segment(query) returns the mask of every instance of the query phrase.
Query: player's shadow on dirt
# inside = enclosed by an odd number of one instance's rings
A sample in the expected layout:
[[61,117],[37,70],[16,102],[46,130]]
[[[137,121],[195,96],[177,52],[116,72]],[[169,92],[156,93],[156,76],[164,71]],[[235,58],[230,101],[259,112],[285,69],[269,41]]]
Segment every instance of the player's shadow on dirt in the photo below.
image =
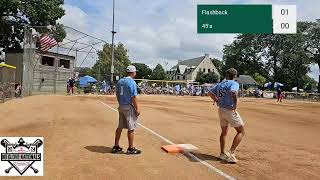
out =
[[104,153],[102,154],[107,153],[111,153],[112,148],[111,147],[101,146],[87,146],[83,148],[87,149],[89,151],[99,153]]
[[[192,152],[191,154],[192,154],[202,160],[217,161],[222,161],[217,157],[212,155],[199,153]],[[193,162],[198,162],[198,161],[191,157],[187,155],[185,156],[188,157],[189,160]]]

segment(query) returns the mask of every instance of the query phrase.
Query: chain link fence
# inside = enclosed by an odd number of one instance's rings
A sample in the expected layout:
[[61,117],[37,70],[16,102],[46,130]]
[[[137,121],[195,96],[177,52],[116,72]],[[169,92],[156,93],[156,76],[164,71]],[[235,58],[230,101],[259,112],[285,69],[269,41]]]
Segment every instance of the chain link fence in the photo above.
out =
[[[304,92],[282,92],[283,99],[294,100],[305,101],[320,102],[320,93]],[[273,99],[277,98],[277,93],[272,91],[263,91],[247,90],[243,90],[245,91],[240,91],[239,94],[240,97],[257,98],[266,98]]]
[[0,63],[0,102],[4,103],[7,99],[11,99],[15,97],[15,79],[16,67],[3,64]]
[[292,92],[285,92],[284,94],[284,98],[287,99],[297,100],[306,101],[320,102],[320,93],[310,93],[302,92],[298,93]]
[[[76,67],[87,66],[92,66],[97,60],[97,53],[102,48],[106,41],[84,33],[76,29],[70,27],[64,26],[63,27],[67,35],[64,40],[57,45],[46,51],[41,50],[40,38],[46,35],[53,37],[51,33],[41,34],[40,32],[49,30],[47,26],[26,26],[24,30],[24,39],[23,54],[17,55],[11,59],[18,59],[17,57],[22,56],[22,66],[17,66],[17,71],[22,74],[17,76],[18,82],[21,82],[22,86],[22,96],[27,96],[39,94],[46,94],[67,93],[67,82],[69,78],[73,78],[77,79],[75,69]],[[51,29],[55,29],[55,27],[51,27]]]

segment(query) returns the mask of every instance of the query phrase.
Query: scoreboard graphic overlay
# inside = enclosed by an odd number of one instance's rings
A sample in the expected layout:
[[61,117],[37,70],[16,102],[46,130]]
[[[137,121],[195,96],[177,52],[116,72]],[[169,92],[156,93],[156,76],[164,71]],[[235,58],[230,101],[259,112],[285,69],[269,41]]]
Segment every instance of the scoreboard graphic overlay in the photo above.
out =
[[254,34],[295,34],[297,30],[297,12],[296,5],[197,5],[197,32],[201,34],[202,33],[231,33]]

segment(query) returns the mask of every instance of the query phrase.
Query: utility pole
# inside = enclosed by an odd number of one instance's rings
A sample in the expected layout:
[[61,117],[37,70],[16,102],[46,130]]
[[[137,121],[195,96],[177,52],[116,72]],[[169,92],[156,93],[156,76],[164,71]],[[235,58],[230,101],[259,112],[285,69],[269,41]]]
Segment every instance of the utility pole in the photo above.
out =
[[113,18],[112,29],[111,33],[112,31],[112,55],[111,70],[111,78],[110,80],[111,84],[113,83],[114,67],[114,36],[116,33],[114,29],[114,23],[115,15],[114,17],[115,5],[115,0],[113,0]]
[[[318,84],[317,91],[318,89],[317,93],[320,93],[320,64],[318,64],[318,65],[319,70],[318,68],[319,71]],[[319,28],[320,26],[320,19],[316,19],[316,21]],[[319,52],[318,51],[318,53],[319,53]]]

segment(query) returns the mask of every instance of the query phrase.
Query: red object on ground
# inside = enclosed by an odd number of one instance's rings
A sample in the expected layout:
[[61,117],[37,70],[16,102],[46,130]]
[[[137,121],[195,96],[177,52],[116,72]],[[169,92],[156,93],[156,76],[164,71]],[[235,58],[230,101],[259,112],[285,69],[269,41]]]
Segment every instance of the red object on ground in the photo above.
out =
[[164,145],[166,146],[162,146],[161,148],[168,153],[182,153],[183,151],[183,149],[177,145]]

